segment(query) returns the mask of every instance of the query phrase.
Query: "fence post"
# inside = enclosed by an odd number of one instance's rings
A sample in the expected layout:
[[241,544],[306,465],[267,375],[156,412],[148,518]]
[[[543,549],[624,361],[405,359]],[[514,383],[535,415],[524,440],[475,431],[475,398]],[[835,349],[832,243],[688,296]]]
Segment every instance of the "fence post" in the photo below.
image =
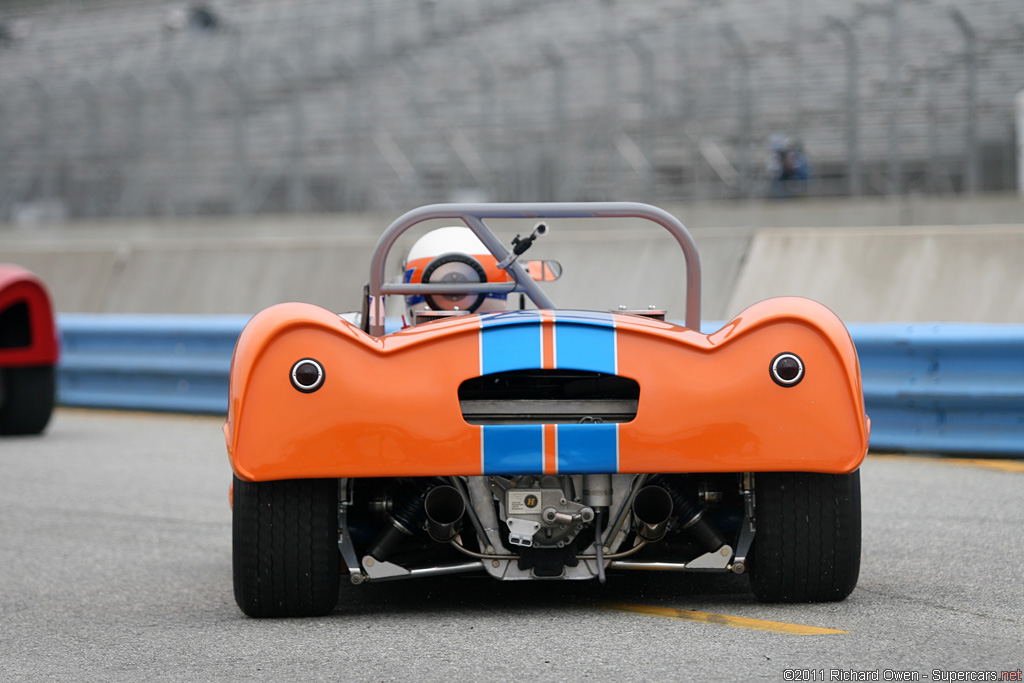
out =
[[937,88],[941,72],[936,68],[929,68],[924,71],[926,82],[926,118],[927,122],[926,133],[928,156],[928,161],[926,167],[926,181],[925,186],[928,193],[938,194],[941,190],[939,160],[938,117],[939,117]]
[[[603,10],[603,22],[602,33],[606,55],[605,73],[606,103],[606,116],[605,127],[607,146],[607,179],[619,178],[619,170],[617,142],[620,133],[619,90],[619,69],[618,56],[619,48],[617,30],[617,14],[614,8],[614,0],[602,0]],[[611,180],[601,181],[601,192],[607,195],[612,195]]]
[[903,194],[903,174],[899,127],[900,111],[900,62],[902,39],[901,29],[900,0],[890,0],[889,14],[890,24],[888,47],[888,100],[889,110],[888,133],[888,172],[890,177],[889,194],[897,196]]
[[565,59],[553,42],[547,41],[542,48],[543,54],[552,72],[552,116],[556,138],[553,150],[550,150],[551,168],[550,176],[551,180],[550,197],[551,201],[562,201],[566,199],[563,195],[564,177],[570,148],[568,140],[569,130],[567,116],[566,97],[567,85]]
[[837,32],[843,41],[846,53],[846,85],[847,137],[848,193],[852,196],[859,196],[862,192],[862,183],[860,163],[859,134],[859,52],[856,37],[849,23],[836,17],[830,16],[826,18],[828,26]]
[[85,104],[87,120],[83,131],[85,138],[85,195],[83,211],[85,216],[93,218],[99,215],[99,191],[101,184],[98,174],[102,120],[102,114],[100,110],[99,96],[93,83],[83,78],[76,85],[82,96]]
[[178,166],[166,186],[171,190],[165,194],[163,210],[164,214],[180,214],[189,215],[193,213],[192,195],[184,186],[184,179],[190,177],[194,161],[193,156],[194,143],[193,136],[196,130],[195,99],[194,87],[179,68],[175,67],[168,75],[169,82],[180,98],[180,125],[178,129],[180,136]]
[[144,106],[145,99],[144,92],[137,78],[132,74],[125,74],[117,81],[130,101],[130,111],[131,117],[128,137],[129,143],[128,152],[123,161],[123,165],[134,164],[134,169],[124,173],[125,179],[120,195],[113,205],[111,213],[122,216],[131,214],[139,203],[138,197],[143,194],[149,197],[148,186],[152,185],[149,172],[143,165],[146,155],[146,146]]
[[[299,93],[290,93],[288,99],[290,144],[287,177],[287,187],[286,200],[287,210],[291,212],[305,212],[309,210],[309,196],[306,190],[304,166],[304,133],[306,129],[302,98]],[[272,59],[272,64],[286,84],[285,89],[289,89],[288,84],[298,80],[299,76],[287,60],[279,55]]]
[[690,28],[695,20],[694,15],[687,11],[678,18],[675,30],[676,36],[675,42],[676,46],[675,59],[678,71],[681,75],[678,85],[679,107],[679,117],[685,120],[690,120],[694,117],[693,94],[693,74],[691,70],[691,39],[695,32]]
[[226,68],[222,74],[223,79],[234,94],[235,102],[232,111],[232,143],[234,167],[233,172],[233,191],[232,212],[239,215],[245,211],[245,199],[248,188],[247,126],[248,106],[248,92],[242,76],[234,64]]
[[749,52],[735,28],[730,24],[722,24],[720,29],[723,37],[731,46],[739,68],[737,95],[740,112],[739,125],[737,132],[737,169],[738,173],[737,194],[741,199],[749,196],[751,183],[750,145],[753,123],[753,109],[751,79],[751,66]]
[[[409,83],[409,102],[410,120],[421,133],[427,128],[433,126],[435,120],[433,116],[428,115],[424,87],[427,82],[427,77],[419,60],[411,56],[406,55],[399,59],[399,64]],[[420,170],[417,149],[417,145],[422,146],[424,136],[420,136],[418,140],[414,130],[411,136],[413,140],[413,150],[412,157],[409,161],[409,167],[411,171],[406,178],[402,190],[406,195],[405,201],[412,203],[422,203],[424,197],[422,175]]]
[[365,0],[365,6],[363,40],[363,55],[364,65],[372,65],[377,51],[377,19],[375,5],[375,0]]
[[965,41],[965,52],[964,56],[967,72],[967,80],[965,96],[965,106],[967,110],[966,136],[967,156],[967,167],[966,188],[968,193],[975,194],[980,188],[980,165],[978,141],[977,102],[977,47],[976,32],[958,8],[951,8],[950,16],[961,32]]
[[802,21],[803,0],[787,0],[786,14],[789,26],[787,32],[790,53],[791,71],[791,80],[790,101],[794,111],[795,133],[803,139],[805,118],[803,103],[803,95],[805,88],[803,81],[803,64],[801,47],[804,41]]
[[[430,44],[437,35],[436,14],[436,0],[419,0],[419,11],[420,33],[422,44]],[[368,0],[372,3],[373,0]]]
[[341,172],[343,183],[341,201],[343,211],[354,211],[361,208],[362,187],[366,172],[362,168],[363,157],[361,135],[361,99],[355,68],[345,60],[336,64],[337,73],[343,85],[344,131],[345,142],[344,150],[348,157],[343,158]]
[[1017,175],[1018,193],[1024,198],[1024,90],[1020,90],[1015,97],[1016,111],[1016,134],[1018,151],[1017,158]]
[[646,201],[650,201],[654,198],[655,184],[655,179],[653,155],[653,140],[658,123],[657,110],[657,90],[655,68],[654,53],[644,40],[639,35],[631,35],[627,41],[629,46],[636,56],[641,66],[642,80],[642,100],[645,111],[642,120],[639,135],[640,141],[639,148],[645,160],[644,171],[644,192]]
[[46,200],[56,200],[56,162],[53,157],[51,140],[53,132],[52,107],[52,98],[48,89],[43,83],[35,78],[31,78],[30,85],[36,94],[40,137],[38,157],[41,161],[37,163],[38,172],[41,177],[41,197]]
[[488,199],[492,201],[501,194],[497,189],[493,158],[497,158],[499,135],[496,115],[497,107],[495,87],[497,76],[494,66],[489,56],[484,50],[473,47],[470,58],[476,68],[479,85],[479,144],[486,171],[485,185],[484,190]]
[[[7,142],[7,131],[10,125],[8,119],[7,110],[4,105],[3,101],[0,101],[0,187],[5,188],[9,187],[14,181],[8,177],[10,163],[10,159]],[[7,191],[0,189],[0,221],[9,220]]]

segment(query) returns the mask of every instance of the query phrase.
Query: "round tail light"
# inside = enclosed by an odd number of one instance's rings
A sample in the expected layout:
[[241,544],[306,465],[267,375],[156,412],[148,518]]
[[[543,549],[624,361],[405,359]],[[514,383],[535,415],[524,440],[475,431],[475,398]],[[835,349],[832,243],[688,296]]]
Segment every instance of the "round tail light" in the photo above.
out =
[[291,369],[290,376],[292,384],[299,392],[310,393],[315,391],[323,385],[325,374],[323,367],[318,361],[310,358],[305,358],[296,362]]
[[779,354],[772,359],[770,366],[770,374],[773,380],[782,387],[791,387],[796,385],[803,379],[805,372],[804,364],[800,357],[793,353],[786,352]]

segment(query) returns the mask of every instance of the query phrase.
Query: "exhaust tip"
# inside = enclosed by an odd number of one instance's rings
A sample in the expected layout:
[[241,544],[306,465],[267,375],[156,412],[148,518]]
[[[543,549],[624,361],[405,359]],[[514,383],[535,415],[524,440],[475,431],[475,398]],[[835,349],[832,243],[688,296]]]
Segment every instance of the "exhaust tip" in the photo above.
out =
[[668,522],[673,510],[673,504],[671,496],[667,490],[660,486],[645,486],[638,492],[633,503],[633,514],[637,521],[636,530],[639,536],[644,540],[650,542],[660,540],[667,531]]
[[433,487],[427,494],[424,501],[424,508],[426,513],[428,530],[432,538],[440,542],[447,542],[453,539],[458,533],[458,526],[466,510],[465,500],[462,495],[456,488],[446,485]]

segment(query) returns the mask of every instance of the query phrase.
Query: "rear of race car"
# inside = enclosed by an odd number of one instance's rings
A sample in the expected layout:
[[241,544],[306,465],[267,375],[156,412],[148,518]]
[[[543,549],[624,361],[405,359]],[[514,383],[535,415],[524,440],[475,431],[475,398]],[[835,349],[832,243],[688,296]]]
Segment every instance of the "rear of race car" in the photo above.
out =
[[59,354],[59,343],[50,297],[45,285],[39,277],[21,267],[10,264],[0,264],[0,435],[38,434],[44,430],[50,419],[54,407],[56,394],[55,367]]
[[866,451],[868,434],[855,351],[846,330],[830,311],[808,300],[787,298],[758,303],[712,335],[643,316],[556,309],[462,314],[377,338],[319,307],[302,304],[277,305],[252,318],[239,340],[233,362],[226,439],[235,478],[233,487],[235,594],[241,609],[252,616],[322,615],[335,608],[341,576],[354,584],[474,572],[503,580],[606,579],[607,575],[654,570],[749,572],[756,596],[771,601],[843,600],[856,585],[860,552],[859,465]]

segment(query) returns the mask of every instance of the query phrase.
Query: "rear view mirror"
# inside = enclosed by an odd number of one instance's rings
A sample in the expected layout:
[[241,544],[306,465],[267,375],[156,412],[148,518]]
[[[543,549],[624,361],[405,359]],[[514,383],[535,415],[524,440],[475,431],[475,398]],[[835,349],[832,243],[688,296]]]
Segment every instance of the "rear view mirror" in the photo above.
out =
[[562,266],[558,261],[552,260],[540,260],[536,261],[529,261],[525,264],[527,272],[534,281],[545,282],[556,281],[561,277],[562,271]]

